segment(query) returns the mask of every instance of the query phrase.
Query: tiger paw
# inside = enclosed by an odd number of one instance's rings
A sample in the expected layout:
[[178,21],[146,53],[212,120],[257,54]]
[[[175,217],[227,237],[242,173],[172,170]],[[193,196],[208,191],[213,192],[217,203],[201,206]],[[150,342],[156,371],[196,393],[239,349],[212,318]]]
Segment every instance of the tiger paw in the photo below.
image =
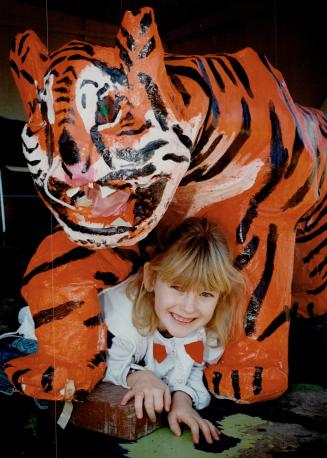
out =
[[283,394],[288,389],[288,375],[286,371],[276,366],[265,367],[253,366],[242,367],[238,369],[229,367],[226,365],[216,364],[218,365],[211,365],[205,369],[205,375],[207,382],[209,391],[218,398],[230,399],[240,403],[251,403],[273,399]]
[[39,399],[52,400],[84,400],[86,396],[102,378],[105,370],[105,364],[102,360],[97,366],[93,366],[86,362],[77,364],[66,361],[61,361],[50,356],[42,355],[38,353],[10,360],[4,367],[6,373],[9,379],[18,391],[29,396]]

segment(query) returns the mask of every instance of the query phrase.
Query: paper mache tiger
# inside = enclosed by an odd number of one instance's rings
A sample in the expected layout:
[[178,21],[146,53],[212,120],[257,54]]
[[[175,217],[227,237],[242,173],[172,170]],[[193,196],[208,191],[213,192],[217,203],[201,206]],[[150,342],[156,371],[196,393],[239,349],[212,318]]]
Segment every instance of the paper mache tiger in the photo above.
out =
[[248,292],[244,300],[244,331],[228,345],[220,362],[205,369],[206,384],[213,395],[246,403],[271,399],[283,393],[288,387],[288,333],[291,308],[303,316],[312,316],[326,312],[326,157],[327,121],[318,110],[301,107],[292,100],[282,76],[263,55],[247,48],[233,54],[184,55],[164,54],[152,9],[143,8],[135,12],[126,11],[114,47],[103,47],[76,40],[49,54],[35,33],[30,30],[18,35],[11,52],[10,65],[29,119],[22,133],[24,153],[38,193],[60,224],[41,244],[30,262],[23,280],[22,293],[30,307],[34,319],[39,348],[38,353],[9,361],[5,371],[18,390],[33,397],[54,400],[68,398],[83,399],[102,378],[105,368],[106,334],[98,304],[98,292],[123,280],[145,262],[147,242],[156,226],[163,230],[192,215],[206,215],[223,229],[230,244],[236,264],[248,278]]

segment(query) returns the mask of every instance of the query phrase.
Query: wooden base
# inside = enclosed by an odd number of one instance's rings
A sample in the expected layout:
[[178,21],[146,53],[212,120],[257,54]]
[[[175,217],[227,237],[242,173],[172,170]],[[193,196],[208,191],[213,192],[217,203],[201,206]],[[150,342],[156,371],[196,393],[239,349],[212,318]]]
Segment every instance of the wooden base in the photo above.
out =
[[[161,416],[157,414],[157,421],[153,424],[149,419],[145,413],[143,419],[137,419],[135,413],[134,400],[131,400],[126,406],[121,406],[120,403],[127,389],[105,382],[101,382],[87,397],[86,401],[82,403],[73,402],[73,410],[69,421],[75,426],[102,433],[122,439],[134,440],[148,434],[161,426]],[[57,417],[61,414],[65,403],[62,402],[59,408],[57,402]]]

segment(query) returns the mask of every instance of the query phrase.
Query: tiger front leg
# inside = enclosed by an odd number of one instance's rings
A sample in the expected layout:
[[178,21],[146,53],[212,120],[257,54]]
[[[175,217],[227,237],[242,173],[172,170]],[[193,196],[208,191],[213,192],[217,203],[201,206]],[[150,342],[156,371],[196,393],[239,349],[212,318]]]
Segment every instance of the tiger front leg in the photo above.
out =
[[294,231],[285,225],[270,224],[267,231],[267,223],[263,221],[257,221],[253,229],[253,234],[263,234],[258,240],[258,248],[251,253],[245,248],[246,257],[238,256],[236,260],[246,274],[248,281],[248,291],[243,303],[243,320],[241,324],[241,329],[235,329],[232,340],[227,344],[223,357],[218,363],[207,368],[205,373],[209,389],[216,396],[234,400],[239,403],[252,403],[276,398],[285,392],[288,386],[288,340],[290,317],[291,289],[295,238]]
[[38,342],[38,353],[8,361],[5,371],[9,378],[19,391],[36,398],[56,400],[74,398],[79,399],[92,390],[97,383],[102,379],[105,369],[106,336],[107,332],[101,316],[98,298],[98,292],[106,286],[111,286],[125,279],[132,269],[133,265],[128,259],[138,260],[137,247],[116,251],[110,249],[97,251],[77,246],[67,239],[63,231],[57,231],[43,240],[29,263],[23,282],[22,294],[29,306],[35,325],[35,332]]
[[245,337],[232,345],[228,346],[222,358],[218,364],[210,365],[205,371],[205,376],[209,390],[216,397],[221,398],[230,399],[242,404],[270,400],[276,398],[284,393],[288,387],[288,337],[289,323],[284,323],[278,330],[274,336],[271,336],[264,340],[253,340]]
[[[5,371],[17,390],[27,395],[41,399],[58,400],[83,399],[103,377],[106,365],[106,329],[100,317],[96,288],[88,287],[75,292],[73,300],[68,300],[56,307],[45,309],[34,316],[36,336],[38,340],[38,352],[33,354],[15,359],[8,362],[5,367]],[[77,287],[66,286],[73,291]]]

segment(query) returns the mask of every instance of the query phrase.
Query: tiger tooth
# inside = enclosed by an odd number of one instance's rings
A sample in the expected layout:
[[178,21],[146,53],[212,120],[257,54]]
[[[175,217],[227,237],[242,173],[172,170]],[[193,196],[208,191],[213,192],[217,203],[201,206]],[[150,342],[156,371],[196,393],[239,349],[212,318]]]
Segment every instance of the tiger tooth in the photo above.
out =
[[94,188],[94,183],[92,182],[91,181],[88,185],[89,188],[92,189]]
[[122,226],[128,227],[132,227],[132,225],[128,222],[119,217],[117,219],[112,222],[111,223],[110,225],[115,227]]
[[84,195],[76,200],[76,205],[79,206],[85,207],[89,207],[91,206],[93,202]]
[[69,197],[72,197],[78,193],[80,189],[80,187],[76,187],[74,188],[70,188],[70,189],[66,191],[66,195]]
[[104,198],[108,196],[116,191],[114,188],[107,186],[100,186],[100,189],[101,197]]

